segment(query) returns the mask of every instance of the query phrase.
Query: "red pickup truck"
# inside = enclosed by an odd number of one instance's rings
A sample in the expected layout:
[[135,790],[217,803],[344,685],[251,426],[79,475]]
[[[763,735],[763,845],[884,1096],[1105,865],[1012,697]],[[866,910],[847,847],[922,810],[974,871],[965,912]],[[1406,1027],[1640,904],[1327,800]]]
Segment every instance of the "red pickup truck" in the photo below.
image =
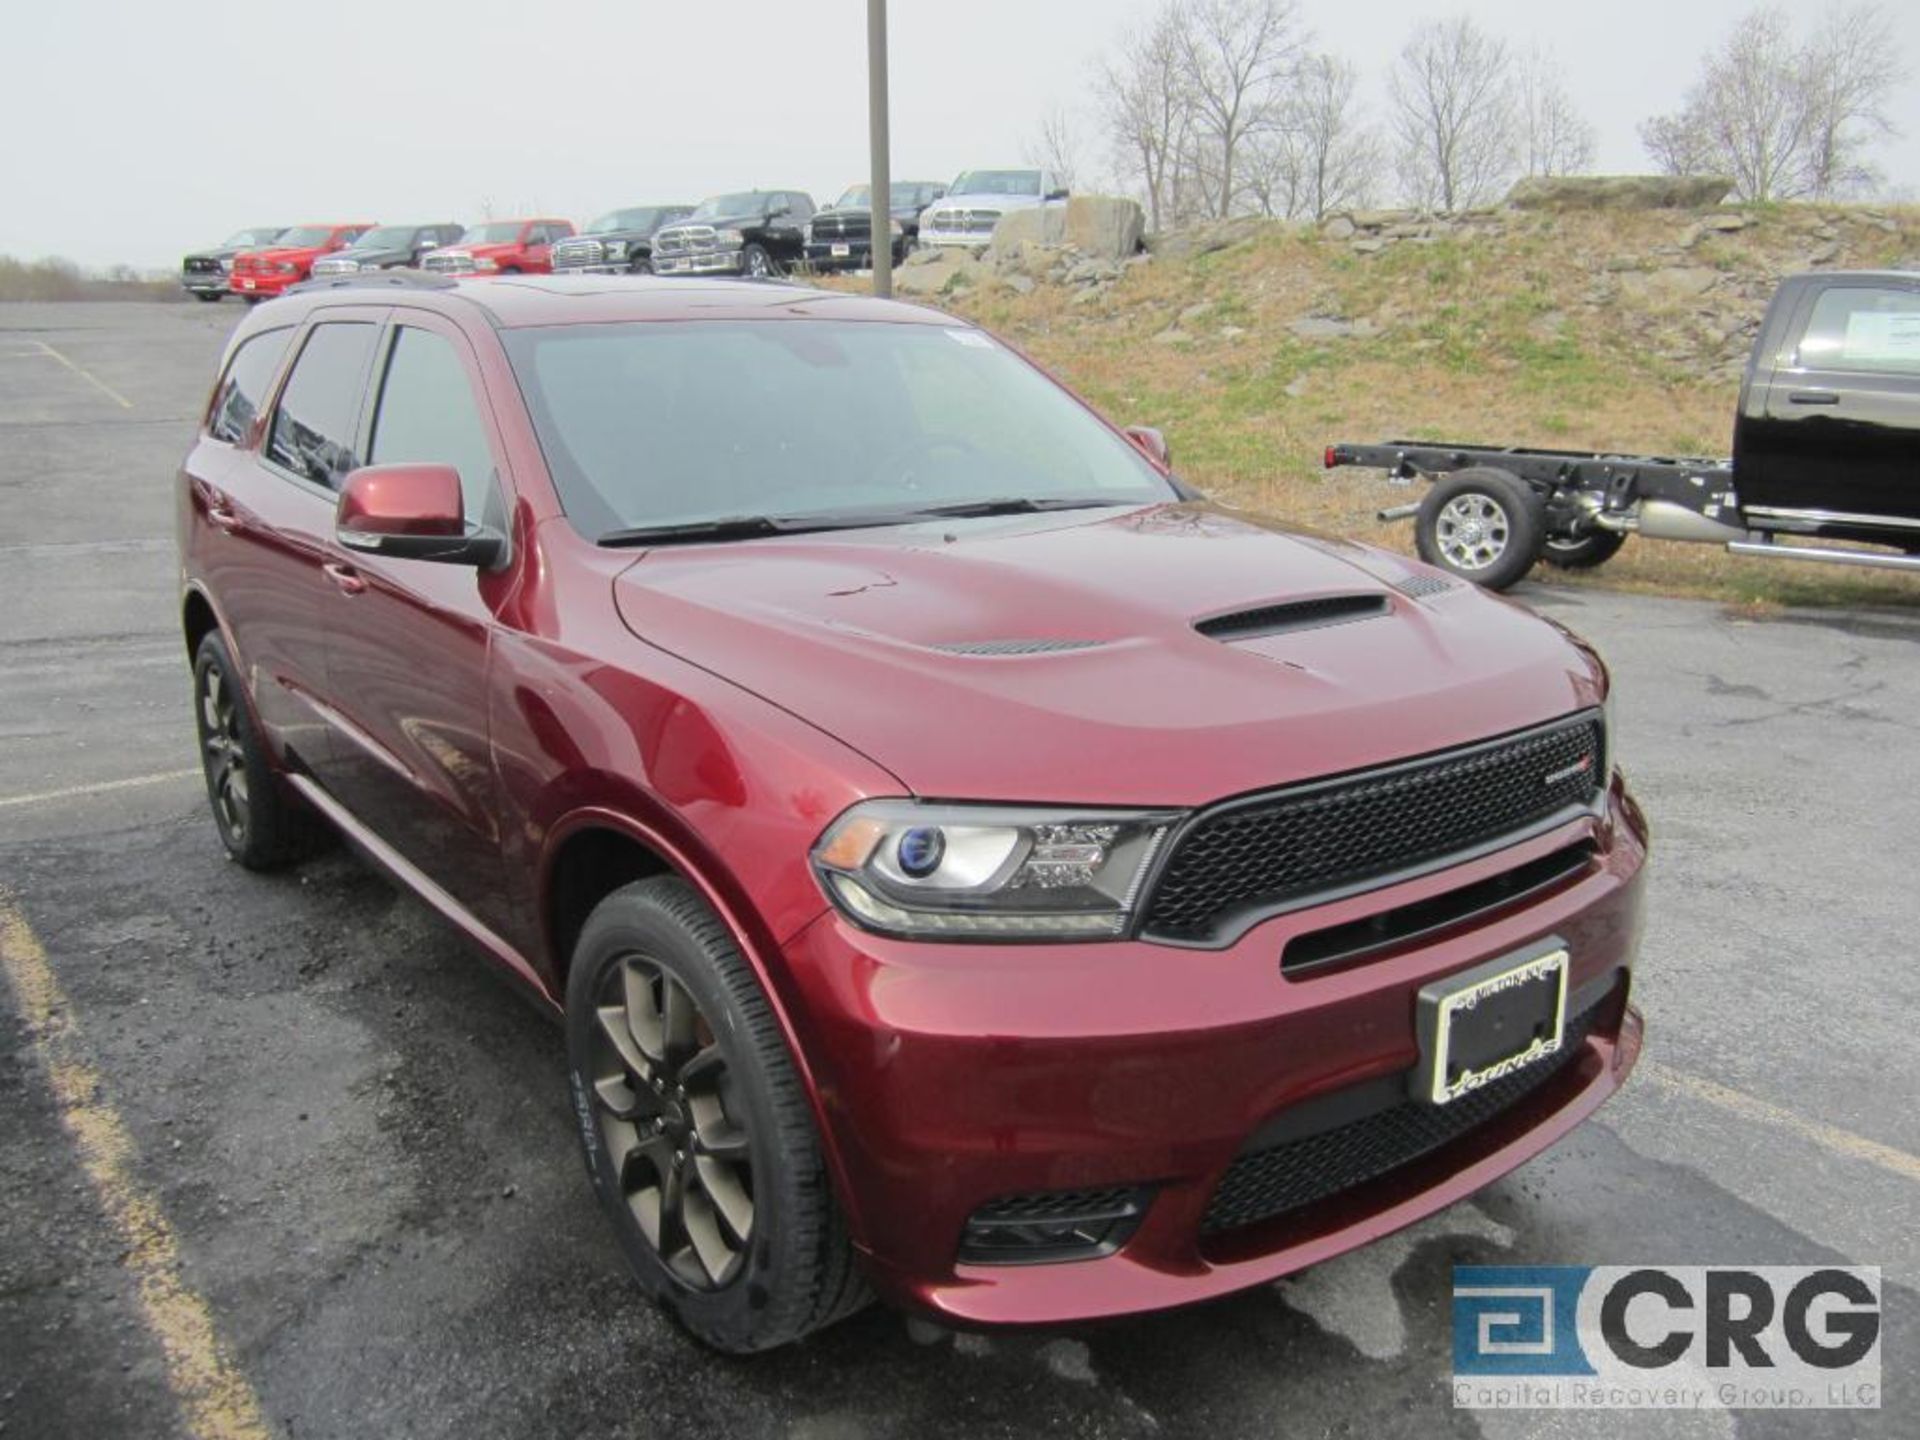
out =
[[435,273],[473,275],[512,273],[551,273],[551,244],[576,234],[571,221],[547,218],[488,221],[471,227],[455,245],[443,248],[426,257],[422,267]]
[[228,287],[250,303],[278,295],[292,285],[308,278],[315,259],[347,247],[374,227],[374,222],[299,225],[283,233],[270,248],[242,252],[234,257]]

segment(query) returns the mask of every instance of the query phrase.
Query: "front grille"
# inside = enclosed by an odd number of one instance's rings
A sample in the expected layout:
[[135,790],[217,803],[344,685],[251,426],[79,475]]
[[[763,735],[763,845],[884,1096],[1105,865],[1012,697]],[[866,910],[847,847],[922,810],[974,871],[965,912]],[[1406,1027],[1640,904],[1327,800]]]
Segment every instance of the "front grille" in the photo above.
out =
[[658,232],[653,241],[654,254],[668,257],[714,251],[718,248],[716,230],[714,226],[699,225],[678,227]]
[[557,244],[551,250],[552,265],[556,268],[582,266],[600,263],[604,254],[604,247],[600,241],[591,239],[576,239]]
[[473,257],[468,254],[441,250],[428,255],[423,262],[422,268],[433,273],[455,274],[474,273],[477,269]]
[[815,218],[812,224],[812,236],[816,241],[869,240],[871,233],[871,217],[848,215],[829,215]]
[[955,208],[941,210],[927,217],[924,226],[944,233],[976,234],[990,236],[1001,217],[1000,210]]
[[220,263],[217,258],[197,256],[188,258],[184,263],[184,270],[190,273],[203,274],[223,274]]
[[1202,1222],[1202,1234],[1212,1234],[1270,1220],[1381,1177],[1483,1127],[1548,1083],[1578,1056],[1613,992],[1609,990],[1580,1013],[1567,1018],[1561,1051],[1543,1061],[1517,1071],[1440,1107],[1404,1098],[1358,1120],[1237,1157],[1217,1187]]
[[1522,838],[1595,801],[1605,773],[1604,732],[1598,712],[1589,712],[1517,735],[1396,765],[1235,801],[1199,816],[1177,837],[1145,907],[1144,932],[1151,938],[1191,943],[1220,943],[1253,916],[1433,868]]

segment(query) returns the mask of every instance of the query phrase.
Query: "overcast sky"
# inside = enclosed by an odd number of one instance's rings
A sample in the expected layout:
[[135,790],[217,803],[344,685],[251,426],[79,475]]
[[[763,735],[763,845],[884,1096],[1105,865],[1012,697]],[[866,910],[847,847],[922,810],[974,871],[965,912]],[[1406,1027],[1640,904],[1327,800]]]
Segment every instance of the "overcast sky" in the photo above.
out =
[[[378,0],[97,0],[10,6],[0,85],[0,255],[64,254],[89,265],[163,266],[243,225],[329,220],[408,222],[541,212],[583,221],[608,208],[755,186],[808,189],[821,204],[866,173],[865,1],[660,3],[656,0],[439,0],[431,5]],[[1083,169],[1107,170],[1106,147],[1087,112],[1091,65],[1152,0],[892,0],[893,172],[900,178],[950,179],[960,168],[1019,162],[1041,115],[1056,104],[1075,110]],[[1577,105],[1599,127],[1599,170],[1645,170],[1634,127],[1643,116],[1675,107],[1707,49],[1750,7],[1746,0],[1616,0],[1577,7],[1530,0],[1466,0],[1461,9],[1520,48],[1538,42],[1559,54]],[[1377,112],[1387,63],[1416,19],[1448,12],[1427,0],[1302,0],[1318,44],[1361,65]],[[1909,197],[1920,191],[1920,82],[1908,82],[1895,104],[1903,138],[1879,151],[1880,164]],[[1920,2],[1889,2],[1909,70],[1920,76]],[[1803,26],[1823,11],[1797,5]]]

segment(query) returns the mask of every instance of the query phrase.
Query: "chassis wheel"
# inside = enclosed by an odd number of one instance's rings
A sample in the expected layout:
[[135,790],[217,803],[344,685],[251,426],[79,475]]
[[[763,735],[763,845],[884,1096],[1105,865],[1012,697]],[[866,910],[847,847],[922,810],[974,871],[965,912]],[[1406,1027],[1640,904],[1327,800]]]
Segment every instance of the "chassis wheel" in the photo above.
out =
[[1541,553],[1544,529],[1543,502],[1525,483],[1505,472],[1484,466],[1460,470],[1435,482],[1420,505],[1416,521],[1416,545],[1422,559],[1490,590],[1504,590],[1525,576]]
[[195,291],[194,296],[200,301],[217,303],[223,299],[224,295],[219,292]]
[[748,243],[742,251],[742,273],[751,279],[772,278],[778,274],[777,267],[764,247],[756,243]]
[[639,1284],[699,1338],[724,1351],[743,1353],[779,1346],[853,1312],[867,1300],[822,1159],[808,1102],[769,1002],[728,932],[689,884],[674,877],[642,880],[612,893],[590,916],[574,953],[567,991],[567,1044],[573,1101],[591,1179]]
[[1540,557],[1548,563],[1560,568],[1571,569],[1595,568],[1612,558],[1626,541],[1623,533],[1601,530],[1591,530],[1576,537],[1547,537]]
[[237,673],[219,632],[212,631],[201,640],[194,663],[195,715],[208,794],[220,839],[231,857],[251,870],[277,869],[308,854],[320,836],[320,823],[284,792],[275,776],[260,741]]

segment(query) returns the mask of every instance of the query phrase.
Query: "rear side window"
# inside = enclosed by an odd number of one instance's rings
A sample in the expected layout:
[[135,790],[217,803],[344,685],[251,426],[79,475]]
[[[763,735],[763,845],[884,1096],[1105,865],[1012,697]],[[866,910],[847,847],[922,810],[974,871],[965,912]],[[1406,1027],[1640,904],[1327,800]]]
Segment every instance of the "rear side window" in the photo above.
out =
[[484,424],[468,377],[452,345],[441,336],[415,327],[398,328],[382,384],[370,454],[371,463],[429,462],[453,465],[459,472],[466,519],[498,526],[502,517],[495,499],[494,464]]
[[303,478],[334,489],[360,462],[355,450],[357,422],[378,327],[368,322],[330,322],[315,327],[301,350],[275,412],[267,450],[268,458]]
[[248,339],[237,350],[216,393],[210,412],[209,433],[215,438],[234,444],[246,443],[292,334],[291,327],[262,332]]
[[1796,354],[1796,365],[1804,368],[1910,374],[1920,374],[1920,291],[1894,287],[1857,286],[1830,287],[1818,296]]

